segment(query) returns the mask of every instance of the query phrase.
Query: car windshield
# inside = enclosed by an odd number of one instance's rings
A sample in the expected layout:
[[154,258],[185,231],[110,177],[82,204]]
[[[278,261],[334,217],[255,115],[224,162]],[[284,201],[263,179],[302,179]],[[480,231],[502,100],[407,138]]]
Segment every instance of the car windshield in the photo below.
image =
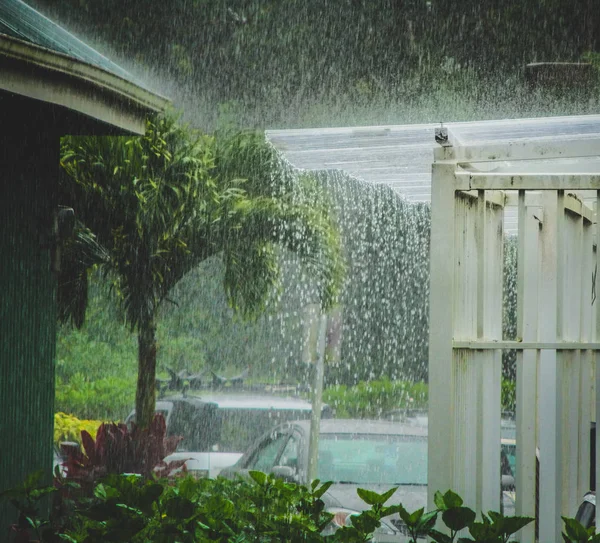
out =
[[325,481],[331,481],[343,483],[372,484],[427,485],[427,441],[425,437],[411,436],[360,434],[321,434],[319,441],[318,479]]
[[266,433],[275,426],[288,421],[302,420],[310,417],[310,410],[270,409],[222,409],[218,411],[221,421],[221,430],[217,445],[219,451],[236,452],[244,452],[257,437]]

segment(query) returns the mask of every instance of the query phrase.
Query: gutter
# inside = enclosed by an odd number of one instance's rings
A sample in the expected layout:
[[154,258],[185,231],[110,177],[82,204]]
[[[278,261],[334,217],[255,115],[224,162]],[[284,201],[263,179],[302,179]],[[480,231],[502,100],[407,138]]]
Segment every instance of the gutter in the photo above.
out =
[[65,107],[134,133],[143,134],[146,114],[163,111],[169,105],[169,100],[109,71],[67,55],[0,33],[0,89]]

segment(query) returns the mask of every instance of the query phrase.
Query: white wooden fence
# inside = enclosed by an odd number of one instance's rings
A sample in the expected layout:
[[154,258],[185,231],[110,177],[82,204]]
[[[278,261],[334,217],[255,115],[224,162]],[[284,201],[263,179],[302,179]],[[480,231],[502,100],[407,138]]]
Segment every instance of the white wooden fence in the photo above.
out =
[[[600,300],[596,300],[595,278],[598,258],[594,243],[598,236],[594,209],[600,200],[600,138],[585,136],[512,141],[493,141],[465,144],[451,128],[439,130],[432,180],[432,207],[430,313],[428,502],[432,509],[434,491],[452,489],[464,497],[466,504],[478,511],[500,510],[500,439],[502,350],[517,349],[517,431],[516,510],[519,515],[536,516],[536,499],[539,503],[539,542],[561,542],[562,515],[574,516],[585,492],[590,488],[590,422],[597,419],[595,393],[597,353],[600,348]],[[502,284],[505,211],[510,207],[518,209],[518,341],[509,341],[502,337]],[[534,542],[534,524],[521,531],[521,541]],[[539,461],[539,489],[536,483],[536,457]]]

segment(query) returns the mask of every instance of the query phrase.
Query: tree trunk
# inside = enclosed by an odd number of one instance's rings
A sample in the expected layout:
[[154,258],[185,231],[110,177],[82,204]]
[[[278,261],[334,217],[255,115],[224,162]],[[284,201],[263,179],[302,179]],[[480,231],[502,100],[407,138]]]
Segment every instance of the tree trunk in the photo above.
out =
[[152,419],[155,410],[156,392],[156,387],[155,383],[156,377],[156,328],[154,320],[139,323],[138,336],[138,376],[136,394],[136,420],[139,427],[148,427]]

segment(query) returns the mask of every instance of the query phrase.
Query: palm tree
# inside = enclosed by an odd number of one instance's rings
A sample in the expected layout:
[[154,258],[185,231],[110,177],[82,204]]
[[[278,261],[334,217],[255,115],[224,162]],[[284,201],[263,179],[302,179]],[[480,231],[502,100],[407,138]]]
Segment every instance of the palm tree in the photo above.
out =
[[[75,208],[78,218],[95,236],[96,258],[117,295],[126,324],[138,335],[138,377],[136,393],[136,411],[139,424],[148,425],[154,412],[157,345],[156,322],[159,307],[176,283],[189,271],[211,256],[221,255],[225,264],[224,286],[230,305],[244,316],[255,316],[263,309],[270,290],[279,283],[278,246],[296,252],[314,276],[322,307],[327,308],[333,304],[340,288],[344,269],[339,239],[323,198],[309,195],[306,178],[292,196],[289,181],[282,189],[270,181],[277,173],[274,152],[261,136],[253,133],[242,133],[208,136],[179,125],[171,116],[148,121],[145,137],[66,137],[61,143],[61,163],[66,174],[61,183],[64,203]],[[93,260],[71,260],[63,274],[70,282],[61,291],[77,284],[81,299],[85,297],[86,265]],[[79,310],[77,323],[81,323],[83,301],[74,303],[64,294],[61,299]],[[73,314],[65,302],[60,313],[64,320]]]

